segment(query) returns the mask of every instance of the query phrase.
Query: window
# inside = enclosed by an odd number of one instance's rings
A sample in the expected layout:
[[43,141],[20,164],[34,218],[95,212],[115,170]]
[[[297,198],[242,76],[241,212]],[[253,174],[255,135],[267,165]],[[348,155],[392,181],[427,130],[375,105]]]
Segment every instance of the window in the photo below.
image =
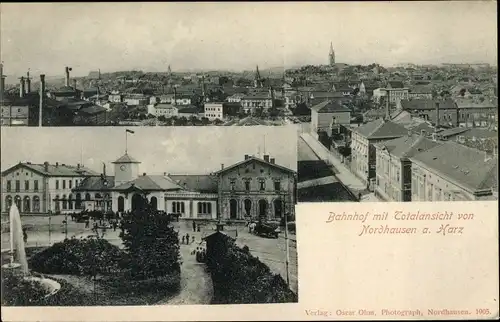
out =
[[281,185],[280,181],[275,181],[274,183],[274,187],[275,191],[280,191],[281,189]]
[[237,180],[233,179],[230,179],[230,187],[233,192],[235,189],[235,181]]
[[38,191],[38,180],[34,180],[34,191]]
[[69,180],[68,184],[69,182],[69,189],[72,189],[72,180]]
[[260,179],[259,184],[260,182],[260,191],[264,191],[265,189],[265,181],[264,179]]
[[198,214],[211,214],[212,212],[212,204],[209,202],[199,202],[197,207],[198,209]]
[[185,211],[185,207],[184,202],[179,202],[177,201],[172,203],[172,212],[175,213],[182,213],[182,215]]
[[11,186],[11,182],[9,179],[7,182],[7,187],[6,185],[7,192],[10,192],[12,188]]
[[29,185],[30,187],[29,183],[29,180],[25,180],[25,190],[28,191],[29,191]]
[[431,184],[429,185],[428,194],[428,200],[426,201],[432,201],[433,199],[433,184]]
[[66,181],[64,180],[62,180],[62,189],[66,189]]
[[250,181],[245,181],[245,189],[246,191],[250,191]]
[[56,180],[55,182],[55,186],[56,188],[54,189],[58,190],[59,188],[59,180]]
[[20,191],[20,182],[21,181],[17,180],[15,182],[15,191],[18,192]]

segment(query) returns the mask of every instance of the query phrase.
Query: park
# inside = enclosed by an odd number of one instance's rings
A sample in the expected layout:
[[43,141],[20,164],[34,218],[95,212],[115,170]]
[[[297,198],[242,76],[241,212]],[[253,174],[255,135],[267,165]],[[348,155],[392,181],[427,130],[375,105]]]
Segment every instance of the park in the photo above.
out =
[[23,216],[18,214],[19,220],[13,219],[12,213],[18,212],[16,205],[11,207],[9,220],[2,218],[2,263],[3,282],[2,305],[11,306],[104,306],[137,305],[222,304],[268,303],[297,302],[297,262],[296,241],[293,233],[289,233],[289,255],[285,260],[285,239],[282,232],[275,238],[267,238],[251,233],[248,227],[241,223],[183,220],[155,210],[146,201],[143,208],[118,215],[91,214],[83,220],[77,215]]

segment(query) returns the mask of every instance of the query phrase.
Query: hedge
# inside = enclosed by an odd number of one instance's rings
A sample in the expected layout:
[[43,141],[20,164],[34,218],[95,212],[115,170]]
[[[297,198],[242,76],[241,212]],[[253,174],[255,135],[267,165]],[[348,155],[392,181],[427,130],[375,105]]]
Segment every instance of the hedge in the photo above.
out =
[[214,290],[213,304],[246,304],[269,303],[277,303],[298,302],[297,295],[291,291],[286,283],[279,274],[274,274],[270,271],[269,267],[248,252],[248,248],[241,249],[233,243],[229,241],[227,251],[222,254],[216,251],[213,258],[207,262],[212,278]]

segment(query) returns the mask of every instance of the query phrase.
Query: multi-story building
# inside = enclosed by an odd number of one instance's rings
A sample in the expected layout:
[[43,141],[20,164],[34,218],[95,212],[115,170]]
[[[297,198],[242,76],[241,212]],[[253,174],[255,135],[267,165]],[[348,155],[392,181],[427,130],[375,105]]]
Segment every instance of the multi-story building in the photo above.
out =
[[497,119],[498,115],[498,104],[494,102],[490,101],[482,101],[467,99],[455,99],[456,104],[458,109],[458,119],[459,125],[469,127],[488,127],[495,123]]
[[399,138],[374,144],[376,151],[376,170],[375,193],[377,196],[387,201],[411,201],[412,193],[411,189],[412,177],[411,173],[412,167],[411,162],[409,158],[428,150],[440,144],[440,143],[426,138],[426,133],[416,134],[411,132],[406,135]]
[[331,128],[332,123],[339,125],[346,125],[350,124],[351,116],[351,110],[347,107],[342,104],[338,101],[334,100],[327,100],[316,105],[311,108],[311,130],[313,134],[317,134],[319,130],[320,131],[328,132]]
[[72,189],[82,182],[85,178],[97,176],[99,175],[91,170],[80,165],[74,166],[57,163],[53,165],[46,162],[43,164],[33,164],[28,162],[26,163],[20,163],[6,170],[2,174],[2,198],[3,203],[2,212],[7,212],[14,201],[23,214],[55,212],[72,212],[81,207],[81,196],[72,193]]
[[3,99],[1,106],[1,126],[27,126],[29,123],[30,108],[29,105],[25,105],[18,103],[8,101]]
[[275,160],[266,154],[263,159],[252,156],[246,155],[244,160],[228,167],[221,166],[219,171],[205,175],[176,175],[165,173],[158,175],[139,174],[139,161],[126,154],[114,162],[115,172],[115,177],[105,175],[90,177],[84,180],[72,192],[82,196],[85,209],[121,212],[138,209],[145,197],[154,208],[175,214],[179,214],[181,218],[192,219],[223,219],[240,220],[252,218],[278,219],[286,213],[294,213],[296,181],[296,173],[292,170],[276,164]]
[[233,116],[237,115],[239,111],[241,106],[237,103],[221,102],[220,103],[214,102],[209,103],[204,103],[204,116],[211,121],[217,119],[222,120],[226,120],[229,116]]
[[382,98],[387,99],[388,96],[389,103],[397,105],[399,101],[403,100],[407,100],[409,97],[409,89],[403,85],[403,83],[399,81],[389,81],[385,88],[378,88],[373,90],[373,94],[372,99],[377,103],[381,103]]
[[422,99],[413,99],[411,100],[401,100],[398,105],[398,109],[409,112],[412,116],[417,117],[430,122],[439,126],[458,126],[459,109],[456,103],[450,99],[444,100]]
[[433,98],[432,91],[431,87],[423,85],[415,85],[410,88],[408,92],[408,98],[411,99],[431,99]]
[[228,99],[225,99],[229,102],[234,103],[240,103],[242,99],[243,98],[247,95],[243,93],[236,93],[232,95],[226,98]]
[[148,105],[149,101],[149,98],[141,94],[130,94],[123,97],[123,102],[124,102],[129,106],[144,106]]
[[374,188],[376,174],[376,150],[374,146],[375,143],[386,141],[393,139],[398,138],[407,134],[407,129],[400,125],[384,119],[379,119],[363,125],[352,130],[351,139],[351,171],[357,176],[367,185],[367,188],[372,189]]
[[496,199],[498,174],[497,166],[498,162],[498,157],[490,155],[482,151],[464,146],[453,142],[446,142],[410,158],[412,165],[412,201],[454,201],[483,200]]
[[253,93],[245,95],[241,100],[241,104],[246,114],[247,113],[256,109],[257,108],[269,109],[272,107],[273,103],[272,95],[267,92],[256,92],[258,93]]
[[178,116],[178,108],[175,106],[171,104],[166,104],[160,103],[158,104],[152,104],[148,105],[148,113],[157,117],[162,116],[169,118],[174,116]]

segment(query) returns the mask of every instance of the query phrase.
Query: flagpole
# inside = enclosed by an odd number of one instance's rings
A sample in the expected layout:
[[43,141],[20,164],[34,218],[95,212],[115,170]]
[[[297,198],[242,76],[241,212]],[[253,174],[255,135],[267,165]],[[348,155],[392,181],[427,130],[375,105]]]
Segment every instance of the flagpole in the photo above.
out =
[[126,129],[125,136],[125,144],[126,142],[125,146],[126,144],[125,149],[125,154],[127,154],[128,148],[128,144],[127,146],[128,142],[127,144],[128,131]]

